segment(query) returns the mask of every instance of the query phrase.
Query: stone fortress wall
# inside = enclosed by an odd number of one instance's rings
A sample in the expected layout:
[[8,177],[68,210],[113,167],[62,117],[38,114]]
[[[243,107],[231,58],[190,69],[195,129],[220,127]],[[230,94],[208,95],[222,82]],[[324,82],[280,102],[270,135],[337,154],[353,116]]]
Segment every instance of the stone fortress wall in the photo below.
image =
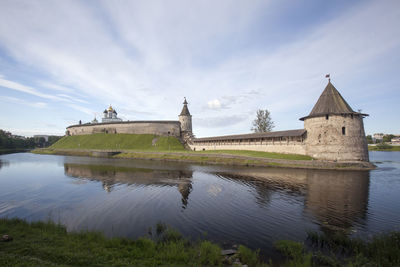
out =
[[353,111],[329,80],[328,84],[309,115],[299,119],[304,121],[304,129],[251,134],[195,138],[192,131],[192,117],[188,109],[186,98],[178,121],[111,121],[113,120],[121,120],[116,117],[116,111],[111,108],[104,111],[105,117],[112,111],[116,118],[106,118],[112,122],[99,123],[95,120],[91,123],[72,125],[67,128],[67,135],[79,135],[100,133],[113,134],[119,133],[134,134],[152,134],[166,136],[175,136],[193,150],[199,151],[204,150],[246,150],[305,155],[318,159],[344,161],[369,161],[368,148],[364,130],[363,118],[368,115]]
[[320,117],[309,118],[304,121],[304,126],[307,131],[306,148],[306,154],[318,159],[322,159],[344,161],[349,161],[353,160],[360,161],[369,161],[367,142],[365,136],[362,116],[355,114],[353,115],[331,115]]
[[306,137],[306,132],[303,128],[298,130],[294,130],[278,132],[253,134],[227,136],[223,136],[204,138],[196,138],[189,143],[190,148],[197,151],[208,150],[245,150],[294,154],[299,154],[306,155],[306,145],[305,141]]
[[352,109],[329,80],[328,84],[309,115],[299,119],[305,122],[303,132],[300,130],[293,130],[277,132],[248,134],[243,135],[223,136],[204,138],[196,138],[191,140],[190,147],[194,150],[248,150],[281,153],[307,155],[317,159],[340,161],[369,161],[368,148],[364,130],[363,118],[369,115],[353,111]]
[[189,144],[190,148],[195,151],[210,150],[244,150],[257,151],[278,153],[289,154],[295,154],[306,155],[306,146],[304,142],[288,141],[285,140],[272,142],[264,142],[252,140],[247,140],[247,141],[234,143],[236,142],[228,143],[230,142],[220,142],[200,143]]
[[179,121],[125,121],[123,122],[99,123],[94,124],[90,123],[70,126],[67,129],[67,135],[83,135],[100,133],[113,134],[121,133],[128,134],[152,134],[166,136],[174,136],[179,138],[181,136],[180,123]]

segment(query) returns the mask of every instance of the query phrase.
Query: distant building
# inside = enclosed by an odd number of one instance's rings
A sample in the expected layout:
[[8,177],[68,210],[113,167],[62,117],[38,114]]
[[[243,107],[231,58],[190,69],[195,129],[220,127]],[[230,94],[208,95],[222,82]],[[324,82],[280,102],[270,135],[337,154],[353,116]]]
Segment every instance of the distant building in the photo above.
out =
[[[103,115],[102,121],[103,123],[114,122],[120,122],[123,120],[117,117],[117,113],[115,109],[113,109],[111,105],[110,105],[108,109],[104,110]],[[95,120],[97,121],[96,118]]]
[[400,137],[395,137],[391,139],[391,143],[394,144],[400,144]]
[[80,135],[100,133],[113,134],[119,133],[130,134],[150,134],[168,136],[174,136],[181,139],[183,143],[193,137],[192,130],[192,117],[188,108],[188,103],[185,97],[182,110],[179,116],[179,120],[171,121],[124,121],[117,117],[117,112],[111,106],[103,112],[104,116],[99,123],[95,117],[92,122],[68,126],[66,131],[66,135]]
[[49,135],[35,135],[33,136],[35,139],[44,138],[47,143],[49,139]]
[[11,137],[15,139],[20,139],[25,140],[28,139],[24,136],[16,135],[11,135]]
[[373,136],[373,140],[374,142],[378,141],[378,142],[382,141],[384,136],[386,135],[382,133],[375,133]]

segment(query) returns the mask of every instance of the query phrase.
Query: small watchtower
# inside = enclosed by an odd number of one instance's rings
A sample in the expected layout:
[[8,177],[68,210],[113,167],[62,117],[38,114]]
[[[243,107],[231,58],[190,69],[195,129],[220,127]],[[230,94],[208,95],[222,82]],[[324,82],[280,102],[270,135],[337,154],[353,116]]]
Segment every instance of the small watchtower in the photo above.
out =
[[193,136],[192,129],[192,117],[187,106],[188,104],[186,98],[184,98],[183,107],[181,112],[179,116],[179,120],[181,124],[181,136],[182,136],[184,140],[189,138]]
[[333,85],[330,80],[309,115],[299,119],[304,121],[304,127],[307,131],[306,146],[306,153],[311,156],[320,159],[344,161],[369,161],[368,148],[364,129],[363,120],[369,114],[364,114],[360,112],[355,112],[345,100]]

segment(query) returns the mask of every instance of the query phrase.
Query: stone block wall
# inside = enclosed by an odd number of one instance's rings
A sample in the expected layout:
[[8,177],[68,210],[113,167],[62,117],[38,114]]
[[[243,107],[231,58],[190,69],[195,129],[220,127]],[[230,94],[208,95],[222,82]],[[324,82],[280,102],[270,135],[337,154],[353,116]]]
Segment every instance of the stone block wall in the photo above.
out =
[[117,133],[132,134],[151,134],[167,136],[174,136],[179,138],[181,136],[180,123],[179,121],[133,121],[131,122],[105,123],[92,124],[76,125],[71,126],[67,128],[67,135],[82,135],[98,133],[117,134]]
[[306,145],[306,154],[319,159],[345,161],[369,161],[368,150],[364,129],[362,116],[357,115],[330,115],[328,116],[309,118],[304,121],[304,125],[307,132],[307,137],[305,141]]
[[286,141],[264,142],[263,143],[259,142],[251,142],[247,141],[247,142],[236,143],[232,142],[228,143],[221,142],[201,143],[195,143],[189,144],[190,148],[197,151],[208,150],[247,150],[268,152],[306,155],[306,151],[305,144],[301,142],[290,141],[290,142]]

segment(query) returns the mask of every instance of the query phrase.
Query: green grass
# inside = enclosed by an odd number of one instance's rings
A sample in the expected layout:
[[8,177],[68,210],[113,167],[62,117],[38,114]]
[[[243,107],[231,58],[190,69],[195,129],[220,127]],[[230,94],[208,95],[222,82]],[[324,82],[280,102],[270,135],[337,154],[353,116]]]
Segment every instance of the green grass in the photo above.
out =
[[400,151],[400,146],[394,146],[386,144],[378,144],[375,146],[368,145],[368,150],[373,151]]
[[278,167],[298,167],[302,165],[290,164],[284,164],[273,162],[266,162],[262,160],[252,159],[234,158],[230,158],[220,157],[217,155],[213,156],[203,155],[200,153],[190,153],[168,154],[169,153],[161,154],[144,153],[136,152],[124,152],[112,157],[117,158],[127,158],[146,159],[157,160],[176,161],[180,161],[193,163],[204,164],[217,164],[226,165],[249,166],[255,166]]
[[282,254],[286,259],[284,266],[400,266],[400,232],[394,232],[378,235],[367,241],[356,238],[350,238],[343,233],[338,232],[329,235],[314,233],[308,233],[308,239],[311,244],[311,251],[307,251],[304,244],[297,242],[285,240],[276,242],[275,246]]
[[[177,232],[161,224],[157,226],[157,232],[153,233],[149,229],[149,237],[132,240],[124,238],[106,238],[101,233],[95,232],[67,233],[65,227],[49,222],[37,222],[31,223],[18,219],[0,219],[0,234],[7,234],[13,237],[13,241],[7,242],[0,242],[0,266],[59,266],[63,265],[78,266],[224,266],[224,259],[221,255],[221,247],[208,241],[192,242],[184,238]],[[258,264],[250,266],[258,266],[259,261],[256,257],[251,259]],[[251,250],[246,252],[251,255]]]
[[242,156],[256,157],[265,158],[277,159],[294,160],[312,160],[312,157],[304,155],[292,154],[273,153],[271,152],[254,151],[242,150],[208,150],[204,151],[200,151],[195,153],[219,154],[226,154]]
[[[160,136],[149,134],[92,134],[90,135],[83,135],[65,136],[50,147],[50,149],[93,149],[116,150],[130,150],[153,151],[184,151],[185,149],[178,139],[174,137]],[[155,141],[153,146],[153,140]]]
[[[238,253],[227,259],[221,255],[221,248],[212,242],[204,240],[193,242],[186,239],[178,232],[161,223],[157,224],[154,232],[150,227],[147,237],[132,240],[124,238],[107,238],[99,232],[76,232],[68,233],[65,227],[51,222],[37,222],[29,223],[23,220],[1,218],[0,223],[0,238],[4,233],[12,236],[14,240],[7,242],[0,242],[0,266],[63,266],[67,265],[76,266],[231,266],[237,257],[242,263],[251,266],[269,266],[260,260],[259,251],[254,251],[244,246],[239,246]],[[282,254],[284,261],[279,266],[400,266],[400,231],[377,235],[367,241],[354,238],[350,238],[342,233],[337,233],[329,235],[314,233],[308,233],[308,246],[298,242],[287,240],[278,241],[274,247]]]

